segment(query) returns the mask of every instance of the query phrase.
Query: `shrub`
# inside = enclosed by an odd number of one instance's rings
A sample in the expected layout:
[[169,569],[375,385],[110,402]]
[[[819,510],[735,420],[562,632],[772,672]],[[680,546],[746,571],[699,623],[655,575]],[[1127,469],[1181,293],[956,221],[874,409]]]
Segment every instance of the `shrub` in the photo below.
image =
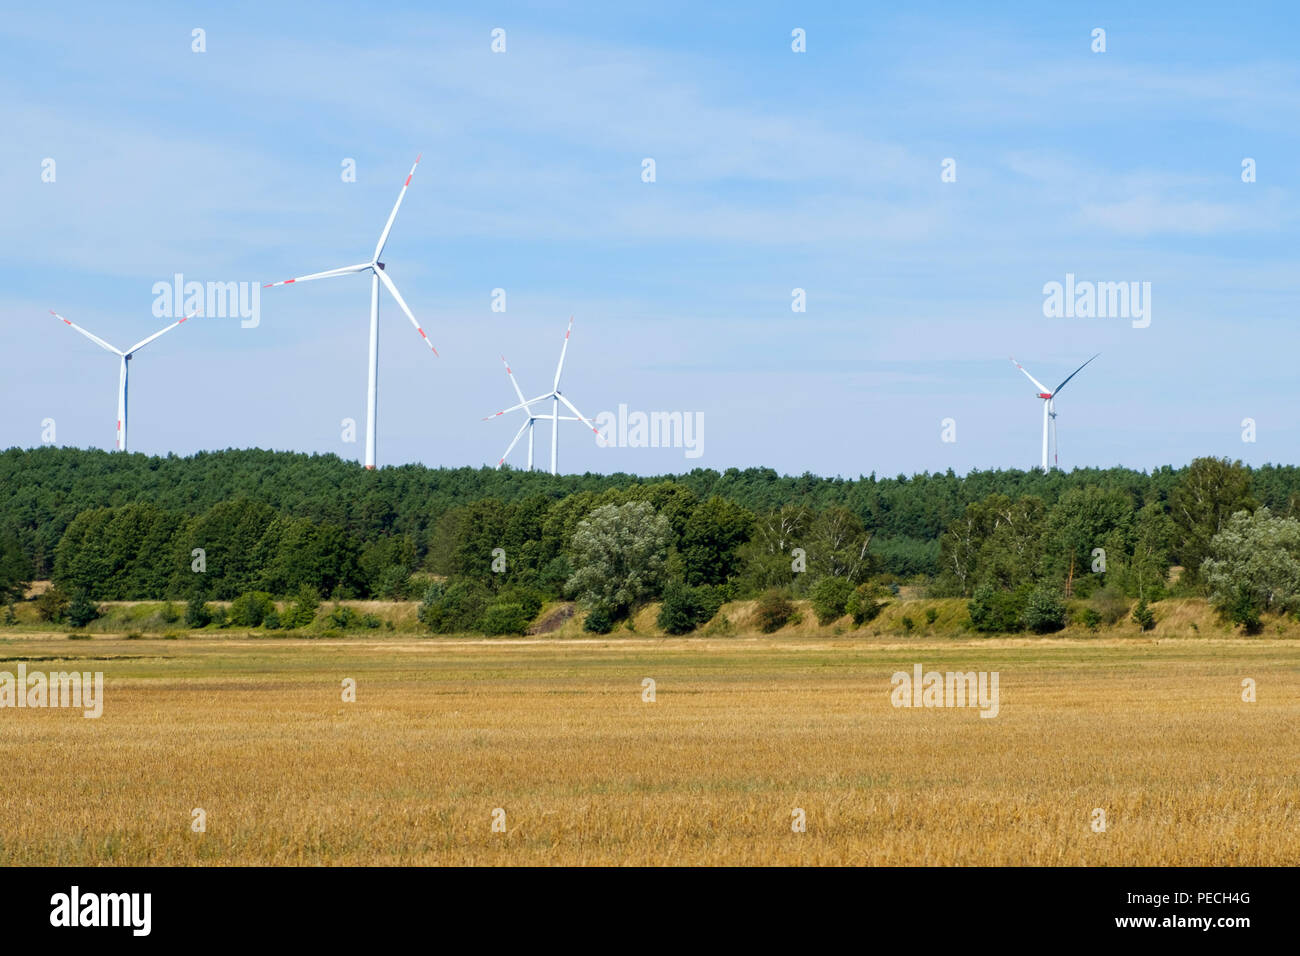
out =
[[232,601],[229,610],[229,620],[232,626],[254,628],[262,624],[268,612],[275,612],[274,603],[267,592],[254,591],[244,593]]
[[1081,616],[1081,621],[1090,631],[1095,633],[1098,629],[1102,619],[1098,611],[1091,607],[1086,607]]
[[1090,606],[1095,609],[1100,618],[1101,622],[1107,625],[1114,625],[1126,617],[1129,612],[1129,600],[1118,588],[1109,585],[1095,592],[1090,601]]
[[432,632],[445,634],[479,631],[482,617],[489,603],[490,594],[485,586],[476,581],[465,579],[460,579],[443,584],[434,584],[427,590],[419,611],[419,618]]
[[164,603],[160,611],[161,620],[165,623],[170,624],[174,623],[180,619],[180,613],[176,606],[173,602],[169,601]]
[[1029,593],[1021,617],[1021,622],[1026,629],[1039,634],[1052,633],[1060,630],[1065,626],[1066,616],[1066,608],[1058,591],[1054,588],[1047,586],[1040,586]]
[[827,625],[844,615],[848,601],[854,590],[854,586],[847,578],[827,576],[820,579],[813,587],[811,593],[811,605],[820,625]]
[[377,629],[382,626],[383,620],[377,615],[373,613],[366,613],[361,615],[360,622],[361,626],[370,629]]
[[722,603],[721,594],[709,586],[691,587],[679,581],[671,581],[665,589],[661,608],[657,620],[658,625],[669,634],[687,633],[706,623],[715,616]]
[[43,621],[50,623],[58,623],[63,619],[69,605],[68,595],[56,585],[50,587],[37,597],[35,602],[38,616]]
[[911,617],[904,615],[901,620],[902,627],[905,634],[909,634],[914,629],[915,625]]
[[13,601],[9,600],[5,605],[3,624],[6,626],[14,626],[17,622],[17,617]]
[[1153,629],[1156,624],[1153,612],[1149,608],[1147,600],[1143,597],[1139,601],[1133,612],[1133,618],[1138,624],[1142,632],[1149,631]]
[[66,619],[74,628],[82,628],[100,617],[102,613],[101,608],[90,599],[88,592],[84,589],[79,589],[69,603],[66,610]]
[[1011,592],[996,589],[989,585],[982,585],[976,588],[967,606],[974,630],[985,633],[1011,632],[1020,631],[1022,624],[1022,617],[1027,601],[1027,594],[1022,590]]
[[931,607],[926,609],[925,614],[925,619],[928,626],[933,626],[937,620],[938,614],[938,609]]
[[1225,618],[1235,625],[1240,625],[1245,633],[1249,635],[1258,634],[1262,629],[1262,622],[1258,604],[1253,594],[1247,588],[1239,588],[1222,606],[1222,613]]
[[281,619],[277,610],[272,606],[264,615],[262,623],[264,628],[269,629],[278,629],[281,625]]
[[480,626],[483,633],[489,635],[523,635],[532,619],[522,604],[497,602],[488,606],[482,617]]
[[878,584],[872,583],[866,583],[857,587],[852,593],[846,602],[846,610],[852,617],[855,626],[860,626],[864,623],[874,620],[885,606],[887,602],[883,600],[888,592],[885,588]]
[[795,607],[782,591],[774,590],[764,593],[758,600],[755,612],[755,618],[760,631],[764,633],[773,633],[788,623],[794,614]]
[[602,634],[608,634],[614,627],[614,616],[606,605],[599,604],[592,607],[585,617],[583,627],[585,631]]
[[185,623],[188,628],[204,628],[212,621],[212,610],[203,600],[201,595],[195,594],[187,603],[184,618]]
[[219,605],[212,608],[211,615],[211,621],[217,628],[225,628],[228,624],[228,615],[225,607]]
[[536,618],[545,602],[546,596],[543,592],[535,588],[523,585],[513,585],[504,588],[498,593],[493,603],[500,604],[520,604],[530,624]]
[[326,617],[327,628],[343,630],[359,626],[361,617],[353,608],[342,605],[336,605]]
[[320,603],[320,598],[316,589],[307,584],[302,584],[296,593],[294,602],[290,605],[280,617],[280,628],[291,629],[310,626],[315,619]]

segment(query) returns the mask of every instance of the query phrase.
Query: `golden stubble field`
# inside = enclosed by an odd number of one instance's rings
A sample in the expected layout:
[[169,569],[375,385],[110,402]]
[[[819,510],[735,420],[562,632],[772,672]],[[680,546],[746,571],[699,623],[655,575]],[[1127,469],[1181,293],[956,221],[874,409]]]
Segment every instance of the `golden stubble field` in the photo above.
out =
[[[66,710],[0,709],[0,864],[418,864],[801,864],[1294,865],[1300,857],[1300,643],[1270,639],[1052,640],[715,639],[489,640],[285,640],[235,637],[143,640],[0,634],[0,670],[103,670],[105,711],[97,721]],[[999,671],[1000,714],[983,720],[976,709],[894,709],[889,678],[919,663],[928,670]],[[1258,701],[1242,702],[1242,679],[1256,681]],[[206,811],[206,832],[192,832],[193,810]],[[345,678],[356,680],[356,702],[341,700]],[[1092,830],[1094,807],[1106,811],[1106,832]],[[807,832],[791,831],[795,807],[804,810]],[[643,679],[656,681],[654,703],[643,701]],[[504,810],[506,832],[492,830],[496,809]]]

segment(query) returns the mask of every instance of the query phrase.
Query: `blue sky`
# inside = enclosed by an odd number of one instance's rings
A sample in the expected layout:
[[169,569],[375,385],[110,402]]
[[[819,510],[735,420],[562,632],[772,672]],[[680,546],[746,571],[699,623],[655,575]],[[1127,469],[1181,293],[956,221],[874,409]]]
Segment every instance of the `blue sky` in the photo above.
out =
[[[138,341],[165,324],[150,313],[158,280],[266,282],[367,260],[415,154],[424,153],[383,258],[438,350],[432,357],[387,294],[381,295],[379,463],[494,464],[519,425],[478,419],[515,401],[497,356],[504,351],[529,395],[548,388],[569,314],[576,321],[562,388],[587,416],[617,409],[703,413],[704,454],[687,460],[682,449],[602,448],[571,422],[561,434],[561,470],[652,473],[752,465],[848,476],[1036,465],[1041,407],[1007,355],[1052,385],[1095,351],[1102,353],[1058,401],[1061,465],[1152,467],[1214,453],[1253,462],[1297,462],[1296,177],[1300,174],[1298,15],[1286,5],[999,4],[991,13],[960,4],[757,4],[700,10],[698,5],[495,4],[434,11],[417,4],[224,4],[193,10],[56,3],[8,11],[0,22],[0,402],[0,447],[38,445],[43,418],[55,419],[59,445],[113,446],[117,361],[49,317],[51,307],[119,346]],[[354,276],[263,291],[257,328],[224,317],[193,321],[148,347],[132,363],[131,446],[148,454],[249,446],[362,455],[369,279]],[[1115,318],[1045,318],[1042,285],[1065,278],[1152,283],[1150,327]],[[807,312],[791,312],[793,288],[806,289]],[[506,53],[491,52],[491,30],[506,30]],[[806,30],[807,53],[791,51],[792,29]],[[490,311],[494,288],[506,289],[507,312]],[[941,162],[956,159],[957,182],[941,182]],[[342,419],[358,421],[357,442],[342,441]],[[1106,29],[1106,53],[1091,51],[1093,28]],[[1257,442],[1242,442],[1242,419],[1256,420]],[[1241,182],[1245,157],[1256,160],[1257,182]],[[192,29],[205,30],[206,53],[192,53]],[[643,158],[656,160],[656,182],[641,181]],[[56,160],[56,182],[41,182],[43,159]],[[943,419],[956,420],[956,442],[941,441]],[[356,160],[357,182],[340,177],[347,158]]]

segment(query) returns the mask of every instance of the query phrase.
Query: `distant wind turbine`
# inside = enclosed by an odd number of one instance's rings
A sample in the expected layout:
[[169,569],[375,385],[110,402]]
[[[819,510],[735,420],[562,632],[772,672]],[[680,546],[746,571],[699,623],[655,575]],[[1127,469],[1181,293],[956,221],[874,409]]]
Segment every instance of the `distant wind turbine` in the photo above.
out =
[[116,448],[121,451],[127,451],[128,419],[128,382],[129,364],[135,352],[198,314],[197,312],[188,315],[158,331],[124,351],[118,349],[87,330],[77,325],[51,309],[50,314],[106,350],[120,356],[120,373],[116,430]]
[[[1056,413],[1054,407],[1055,398],[1068,382],[1101,353],[1097,353],[1077,368],[1053,390],[1049,390],[1011,356],[1011,362],[1039,389],[1037,397],[1043,401],[1042,468],[1045,473],[1048,469],[1049,453],[1049,426],[1054,446],[1056,438]],[[1059,447],[1054,454],[1054,466],[1059,465]]]
[[372,470],[376,463],[376,435],[378,372],[378,322],[379,284],[383,283],[428,347],[437,356],[437,351],[407,305],[393,282],[386,273],[385,264],[378,259],[383,252],[398,211],[422,154],[412,166],[380,236],[371,261],[266,284],[265,288],[368,271],[372,273],[370,304],[368,387],[367,395],[365,467]]
[[[573,325],[573,316],[569,321],[551,392],[526,400],[504,355],[502,360],[511,383],[520,400],[518,404],[482,419],[487,421],[517,410],[524,410],[526,420],[499,460],[498,467],[502,465],[526,430],[528,434],[528,470],[533,470],[533,428],[538,420],[552,421],[550,474],[558,474],[558,421],[580,421],[599,436],[599,430],[570,401],[559,389],[562,370]],[[552,402],[551,414],[541,414],[534,412],[531,406],[548,400]],[[572,416],[561,416],[558,411],[561,402],[572,412]]]

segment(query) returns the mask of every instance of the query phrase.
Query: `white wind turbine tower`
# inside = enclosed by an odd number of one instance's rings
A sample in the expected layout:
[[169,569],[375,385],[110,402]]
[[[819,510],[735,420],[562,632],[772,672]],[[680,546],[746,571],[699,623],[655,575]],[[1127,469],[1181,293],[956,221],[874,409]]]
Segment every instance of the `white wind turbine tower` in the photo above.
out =
[[393,282],[386,273],[385,264],[378,259],[383,252],[396,216],[422,154],[413,165],[403,185],[369,262],[362,263],[266,284],[263,288],[369,271],[371,272],[368,385],[367,397],[365,467],[372,470],[376,463],[376,434],[378,371],[378,320],[379,286],[382,282],[435,356],[437,351],[407,305]]
[[120,370],[116,432],[116,448],[121,451],[128,451],[128,384],[129,364],[134,354],[146,345],[192,318],[199,313],[193,313],[182,318],[158,331],[124,351],[115,347],[50,309],[51,314],[70,327],[106,350],[120,356]]
[[[538,420],[552,420],[550,474],[558,474],[558,422],[563,421],[580,421],[599,436],[599,430],[570,401],[559,389],[562,370],[573,325],[573,319],[571,315],[565,336],[551,391],[532,399],[525,399],[503,355],[502,360],[520,403],[482,419],[487,421],[517,410],[523,410],[528,418],[498,461],[499,468],[527,430],[529,438],[528,470],[533,470],[533,427]],[[551,414],[537,414],[530,408],[534,404],[544,402],[549,399],[552,403]],[[561,401],[574,415],[559,415]]]
[[[1049,451],[1049,426],[1054,444],[1056,432],[1054,401],[1062,388],[1080,371],[1101,354],[1097,353],[1077,368],[1053,390],[1049,390],[1011,356],[1011,361],[1039,390],[1037,397],[1043,401],[1042,469],[1045,473],[1048,469]],[[1054,456],[1059,460],[1059,455]]]

